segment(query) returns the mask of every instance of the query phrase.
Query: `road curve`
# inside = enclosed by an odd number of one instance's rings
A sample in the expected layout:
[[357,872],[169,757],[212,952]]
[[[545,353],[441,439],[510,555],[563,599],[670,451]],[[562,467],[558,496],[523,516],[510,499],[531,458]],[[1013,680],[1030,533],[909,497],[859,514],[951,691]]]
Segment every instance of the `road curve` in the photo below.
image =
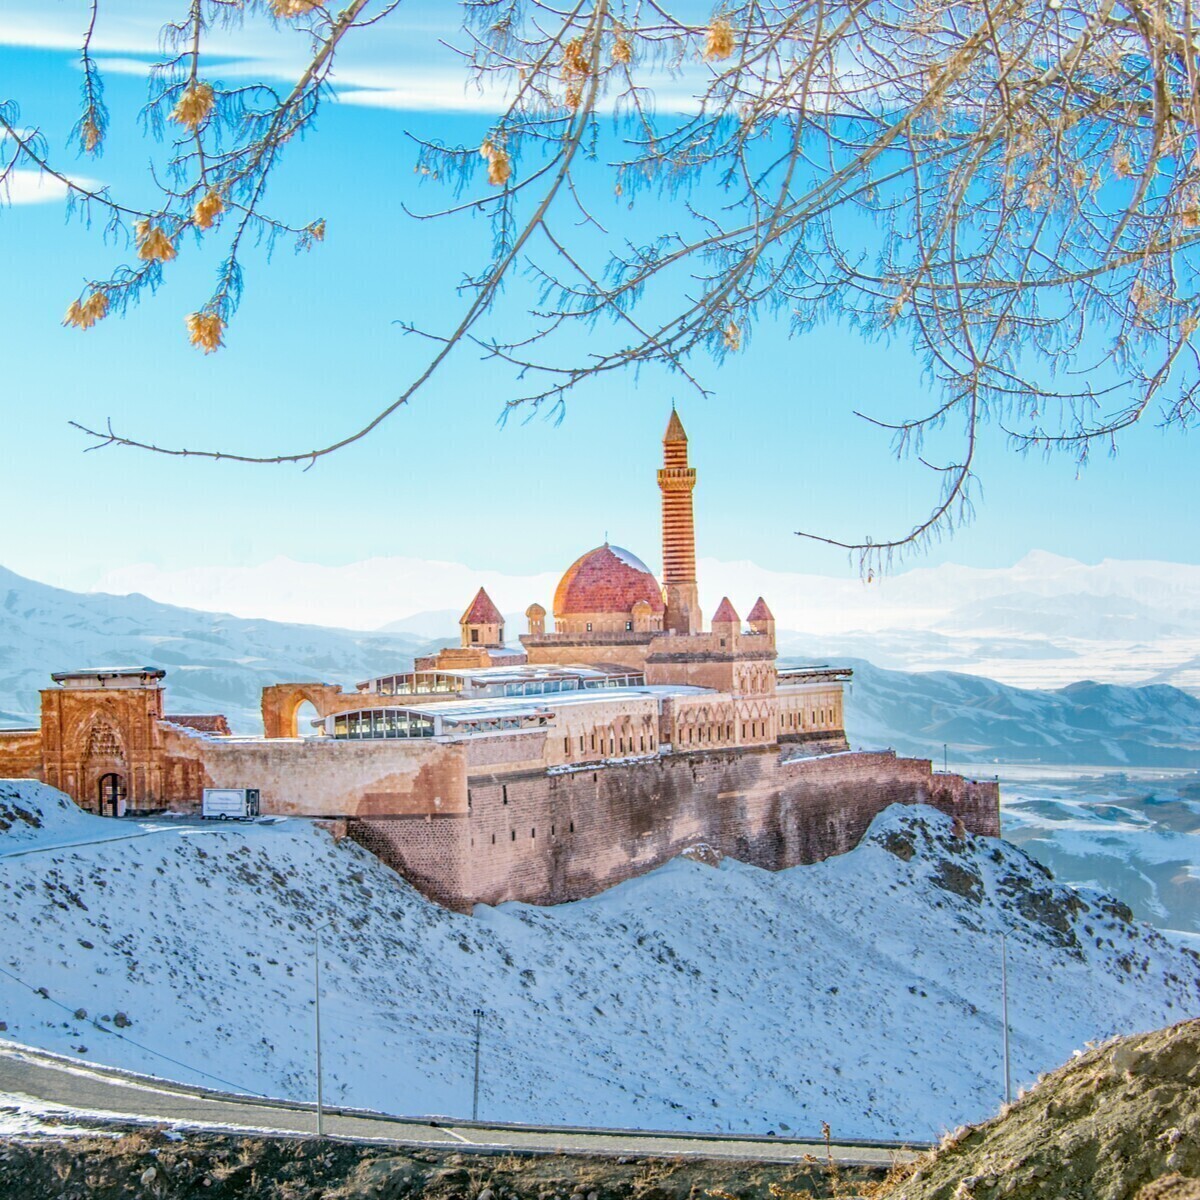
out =
[[[88,1064],[0,1042],[0,1092],[19,1100],[69,1108],[82,1119],[158,1121],[205,1129],[314,1136],[316,1121],[315,1106],[218,1093]],[[826,1145],[818,1140],[545,1127],[400,1117],[352,1109],[326,1108],[324,1134],[341,1140],[374,1142],[406,1147],[484,1153],[547,1153],[641,1157],[685,1157],[772,1162],[798,1162],[812,1156],[825,1160]],[[831,1145],[833,1159],[840,1166],[885,1166],[924,1147],[902,1148],[895,1143],[851,1141]]]

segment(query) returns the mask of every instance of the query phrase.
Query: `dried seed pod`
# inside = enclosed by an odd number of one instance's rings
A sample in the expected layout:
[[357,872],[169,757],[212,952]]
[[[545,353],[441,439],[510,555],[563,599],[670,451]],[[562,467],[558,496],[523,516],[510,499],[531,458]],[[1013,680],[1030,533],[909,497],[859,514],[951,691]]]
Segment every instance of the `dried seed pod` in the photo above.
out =
[[210,84],[199,82],[191,85],[181,94],[171,114],[172,120],[194,131],[201,125],[211,112],[214,104],[214,91]]
[[708,60],[719,60],[727,58],[734,52],[735,45],[734,34],[731,24],[727,19],[722,17],[714,21],[706,34],[703,56]]
[[146,261],[156,260],[162,262],[171,261],[176,255],[176,249],[160,227],[151,227],[148,222],[141,222],[138,227],[140,242],[138,253],[139,258]]
[[193,214],[193,218],[197,227],[203,229],[207,229],[212,227],[217,217],[224,211],[226,206],[217,192],[210,190],[196,205]]
[[197,312],[188,315],[186,321],[191,344],[201,348],[206,354],[214,352],[223,345],[222,336],[226,324],[220,316],[213,312]]

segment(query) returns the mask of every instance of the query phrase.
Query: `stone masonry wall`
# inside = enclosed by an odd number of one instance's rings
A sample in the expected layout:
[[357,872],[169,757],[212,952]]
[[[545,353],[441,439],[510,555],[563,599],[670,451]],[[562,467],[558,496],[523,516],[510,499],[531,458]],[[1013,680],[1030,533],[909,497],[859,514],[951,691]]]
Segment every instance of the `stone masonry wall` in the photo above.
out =
[[[747,748],[639,759],[592,768],[469,777],[467,820],[352,822],[351,833],[442,904],[467,910],[475,902],[494,904],[516,899],[545,905],[588,896],[655,867],[700,841],[744,862],[775,870],[852,850],[878,812],[893,803],[928,803],[957,818],[972,832],[998,836],[998,787],[932,772],[928,760],[902,759],[889,752],[849,753],[787,761],[774,749]],[[446,855],[444,870],[437,866],[439,854]]]
[[25,730],[0,730],[0,778],[42,778],[42,737],[40,728]]
[[183,811],[199,808],[203,786],[235,788],[251,787],[260,789],[262,809],[266,813],[327,818],[380,817],[404,819],[466,814],[466,763],[461,747],[424,739],[371,741],[320,739],[211,739],[180,728],[162,725],[164,751],[176,758],[189,760],[199,765],[199,773],[191,793],[171,796],[171,807]]

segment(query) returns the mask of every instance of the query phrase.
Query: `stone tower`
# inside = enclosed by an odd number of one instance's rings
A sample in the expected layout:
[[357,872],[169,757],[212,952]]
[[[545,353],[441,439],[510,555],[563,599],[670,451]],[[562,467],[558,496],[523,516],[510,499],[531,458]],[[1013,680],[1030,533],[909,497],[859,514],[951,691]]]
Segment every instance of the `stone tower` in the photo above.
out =
[[696,481],[696,471],[688,464],[688,439],[678,415],[673,409],[663,440],[664,454],[663,466],[658,472],[658,482],[662,495],[663,591],[666,608],[664,627],[666,631],[681,634],[699,633],[702,627],[696,576],[694,523],[692,494]]
[[503,646],[504,638],[504,618],[488,595],[485,589],[481,587],[470,605],[460,618],[461,644],[462,648],[499,648]]

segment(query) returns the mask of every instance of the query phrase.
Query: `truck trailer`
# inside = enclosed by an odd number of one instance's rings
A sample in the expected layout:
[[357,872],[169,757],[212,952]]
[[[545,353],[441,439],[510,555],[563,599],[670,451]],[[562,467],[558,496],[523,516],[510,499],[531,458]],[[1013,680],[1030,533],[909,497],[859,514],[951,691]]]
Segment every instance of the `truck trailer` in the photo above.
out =
[[221,820],[251,820],[257,817],[260,811],[260,794],[259,789],[204,788],[202,799],[202,818]]

